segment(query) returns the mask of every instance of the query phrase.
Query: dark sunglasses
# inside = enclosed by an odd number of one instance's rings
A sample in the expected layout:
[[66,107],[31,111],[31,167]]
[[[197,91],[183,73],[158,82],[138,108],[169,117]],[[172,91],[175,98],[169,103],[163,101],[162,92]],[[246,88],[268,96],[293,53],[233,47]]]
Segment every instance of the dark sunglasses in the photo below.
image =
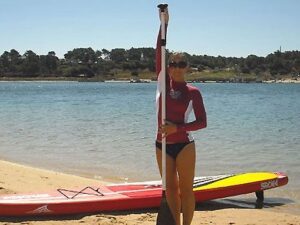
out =
[[169,62],[168,66],[172,68],[181,68],[182,69],[187,67],[187,62],[183,61],[176,62],[172,61],[170,62]]

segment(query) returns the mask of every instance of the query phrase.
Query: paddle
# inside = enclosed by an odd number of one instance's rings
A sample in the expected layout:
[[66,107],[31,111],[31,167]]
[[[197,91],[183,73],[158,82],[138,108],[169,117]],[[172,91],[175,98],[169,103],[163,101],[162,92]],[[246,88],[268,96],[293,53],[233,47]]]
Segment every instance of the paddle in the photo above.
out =
[[[157,225],[176,225],[175,219],[174,218],[169,207],[166,197],[166,136],[165,138],[163,134],[162,143],[162,197],[160,207],[157,218]],[[168,6],[167,4],[159,4],[158,7],[160,12],[161,28],[161,37],[160,35],[161,41],[161,69],[162,73],[161,74],[163,79],[162,80],[162,109],[161,113],[162,125],[165,125],[166,115],[166,61],[165,57],[166,45],[166,29],[165,31],[166,25],[165,18],[164,16]]]

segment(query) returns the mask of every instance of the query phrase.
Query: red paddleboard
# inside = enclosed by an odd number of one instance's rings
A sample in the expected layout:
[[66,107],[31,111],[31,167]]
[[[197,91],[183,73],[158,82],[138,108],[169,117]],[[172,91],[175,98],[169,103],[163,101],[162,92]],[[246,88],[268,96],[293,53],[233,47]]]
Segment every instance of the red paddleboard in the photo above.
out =
[[[128,183],[94,187],[86,187],[80,190],[73,190],[59,189],[53,192],[46,193],[28,194],[4,195],[0,196],[0,216],[18,216],[41,215],[62,215],[82,213],[88,213],[108,211],[129,210],[146,208],[159,207],[161,199],[162,190],[160,181],[149,181],[151,182]],[[262,172],[256,172],[254,173],[249,173],[202,177],[197,177],[194,181],[194,191],[197,202],[221,198],[255,192],[259,194],[262,201],[262,191],[284,185],[288,183],[288,178],[284,173]]]

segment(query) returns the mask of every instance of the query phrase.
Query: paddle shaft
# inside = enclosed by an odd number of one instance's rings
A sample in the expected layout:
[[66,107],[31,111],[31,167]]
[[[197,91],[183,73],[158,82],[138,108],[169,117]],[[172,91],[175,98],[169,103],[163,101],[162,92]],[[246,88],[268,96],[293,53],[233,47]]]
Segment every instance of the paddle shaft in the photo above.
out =
[[[161,30],[161,59],[161,67],[162,85],[162,101],[161,120],[162,125],[165,125],[166,119],[166,53],[166,26],[165,15],[165,11],[168,5],[166,4],[161,4],[157,6],[160,8],[160,12]],[[163,134],[162,137],[162,189],[166,191],[166,138]]]
[[[161,95],[162,101],[161,120],[162,118],[161,124],[164,125],[166,124],[166,21],[166,17],[167,4],[161,4],[157,6],[160,8],[161,32],[160,31],[161,51],[161,70],[159,75],[161,76]],[[175,217],[173,215],[167,201],[166,192],[167,187],[166,186],[166,138],[165,134],[162,134],[162,197],[159,211],[157,217],[156,225],[176,225]]]

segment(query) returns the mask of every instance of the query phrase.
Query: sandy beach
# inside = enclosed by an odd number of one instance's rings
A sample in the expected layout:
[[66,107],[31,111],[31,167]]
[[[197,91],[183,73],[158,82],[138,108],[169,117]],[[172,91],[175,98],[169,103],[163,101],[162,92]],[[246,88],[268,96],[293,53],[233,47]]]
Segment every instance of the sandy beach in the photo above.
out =
[[[99,184],[106,184],[107,182],[103,181],[99,181],[82,177],[66,174],[25,166],[14,163],[4,161],[0,161],[0,195],[6,194],[39,192],[43,192],[61,187],[68,188],[79,188],[83,186]],[[194,215],[193,225],[211,224],[246,225],[296,225],[300,224],[300,216],[285,212],[281,212],[280,208],[266,209],[256,209],[245,206],[244,207],[220,201],[211,201],[204,203],[198,204]],[[31,225],[43,224],[47,225],[54,224],[97,224],[101,225],[118,224],[136,225],[140,224],[145,225],[155,224],[157,212],[157,209],[142,210],[115,212],[109,212],[90,215],[77,215],[58,217],[38,217],[16,218],[0,218],[0,224],[33,224]]]

